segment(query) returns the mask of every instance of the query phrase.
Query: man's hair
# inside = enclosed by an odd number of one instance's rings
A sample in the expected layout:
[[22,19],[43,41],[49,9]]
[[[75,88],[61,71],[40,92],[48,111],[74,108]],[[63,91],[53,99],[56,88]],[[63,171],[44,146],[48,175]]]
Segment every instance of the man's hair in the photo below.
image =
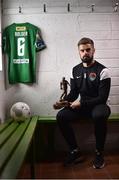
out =
[[94,47],[94,43],[92,39],[84,37],[81,39],[80,40],[78,43],[78,47],[83,44],[83,45],[87,44],[91,44],[92,46],[93,47]]

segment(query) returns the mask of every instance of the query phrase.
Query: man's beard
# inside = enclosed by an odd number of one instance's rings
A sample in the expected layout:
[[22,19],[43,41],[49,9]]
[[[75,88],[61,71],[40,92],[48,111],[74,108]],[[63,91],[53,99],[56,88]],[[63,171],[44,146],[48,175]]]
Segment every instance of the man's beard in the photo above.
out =
[[92,57],[86,56],[85,56],[82,58],[81,59],[83,63],[91,64],[93,60],[93,55]]

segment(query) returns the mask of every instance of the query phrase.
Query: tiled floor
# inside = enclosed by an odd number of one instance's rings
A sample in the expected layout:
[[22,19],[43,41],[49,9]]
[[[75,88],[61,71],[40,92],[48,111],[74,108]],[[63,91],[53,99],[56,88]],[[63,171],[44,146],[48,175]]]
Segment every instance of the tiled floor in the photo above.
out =
[[[35,169],[36,179],[119,179],[119,152],[108,152],[105,156],[106,165],[105,168],[97,170],[92,168],[92,163],[93,155],[89,153],[85,153],[84,156],[85,156],[85,160],[83,163],[79,164],[69,167],[64,167],[62,163],[63,158],[60,157],[51,161],[45,161],[38,163],[36,163]],[[30,173],[28,164],[25,164],[22,168],[18,178],[30,178]]]

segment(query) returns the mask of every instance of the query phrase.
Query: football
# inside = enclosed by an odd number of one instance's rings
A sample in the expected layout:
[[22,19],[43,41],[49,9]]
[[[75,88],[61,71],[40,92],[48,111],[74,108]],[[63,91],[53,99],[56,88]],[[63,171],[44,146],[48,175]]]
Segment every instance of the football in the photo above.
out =
[[11,118],[12,118],[16,121],[20,121],[18,122],[22,121],[20,122],[25,121],[25,119],[31,116],[31,112],[30,108],[26,103],[22,102],[18,102],[14,104],[13,104],[10,110],[10,114]]

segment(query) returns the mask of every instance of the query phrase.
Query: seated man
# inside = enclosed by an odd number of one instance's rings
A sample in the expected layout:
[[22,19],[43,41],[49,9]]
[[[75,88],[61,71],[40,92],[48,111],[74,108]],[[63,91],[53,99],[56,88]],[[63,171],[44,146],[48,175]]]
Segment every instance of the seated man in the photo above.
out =
[[[93,168],[103,168],[105,164],[104,159],[104,152],[103,154],[107,130],[107,120],[111,112],[109,107],[106,103],[109,95],[110,90],[111,80],[108,68],[96,61],[94,58],[95,49],[93,40],[89,38],[82,38],[78,43],[78,48],[80,57],[82,62],[74,67],[72,71],[71,83],[71,89],[68,95],[65,97],[63,102],[57,102],[54,106],[55,109],[59,109],[62,108],[58,113],[56,118],[60,129],[67,143],[69,148],[69,152],[64,165],[69,165],[82,160],[80,149],[77,144],[74,132],[71,123],[76,120],[80,120],[82,116],[85,117],[91,117],[93,121],[94,125],[94,132],[96,141],[95,158],[93,161]],[[80,94],[80,99],[76,100],[79,96]]]

